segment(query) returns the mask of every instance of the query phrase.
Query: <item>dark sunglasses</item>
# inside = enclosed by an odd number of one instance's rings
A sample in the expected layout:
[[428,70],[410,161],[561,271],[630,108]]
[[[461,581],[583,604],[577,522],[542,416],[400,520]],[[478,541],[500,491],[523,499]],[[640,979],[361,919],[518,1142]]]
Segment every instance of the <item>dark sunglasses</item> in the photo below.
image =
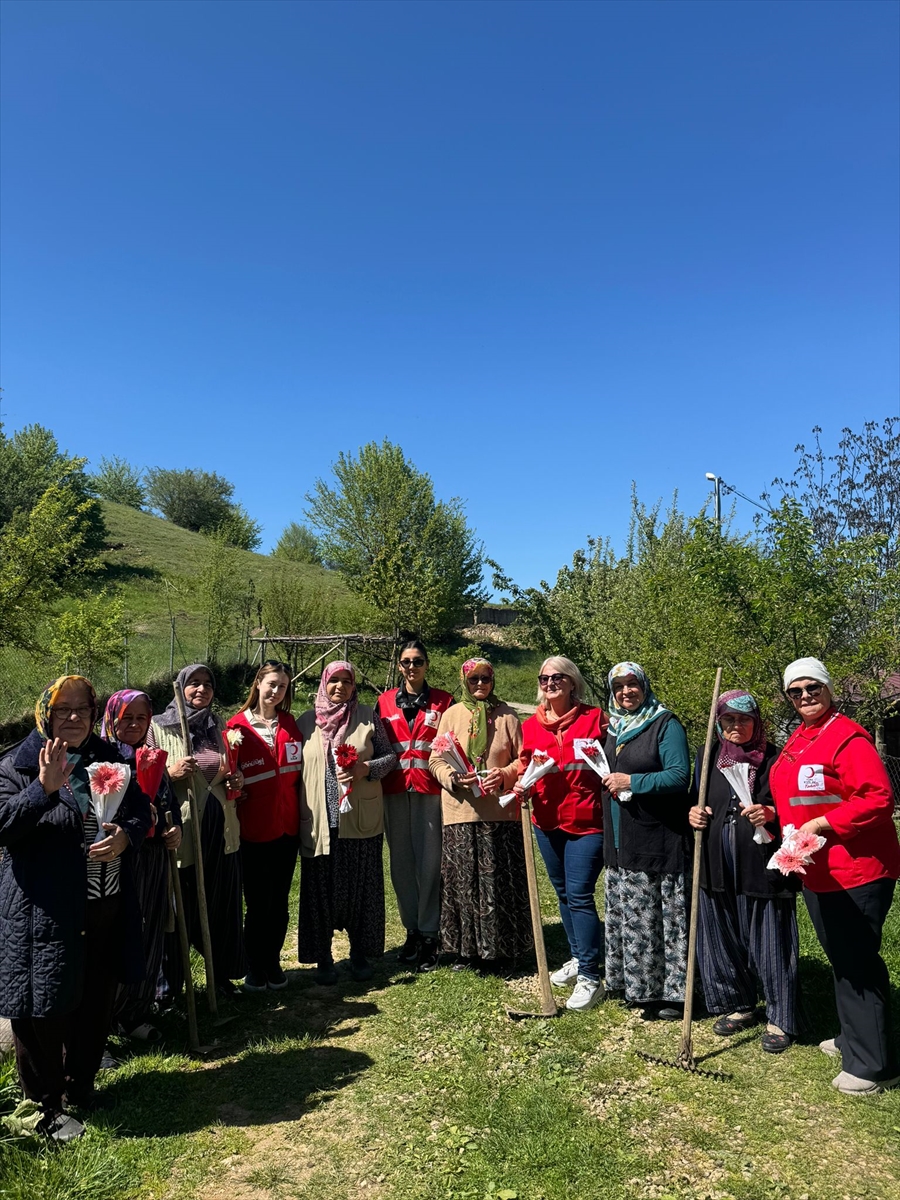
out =
[[805,694],[812,698],[818,696],[824,685],[820,682],[815,682],[803,687],[793,687],[786,690],[787,696],[793,700],[799,700]]
[[420,667],[425,665],[426,661],[423,657],[415,657],[410,659],[400,660],[400,666],[409,668],[412,667]]
[[489,675],[475,675],[471,674],[466,676],[466,682],[474,684],[491,683],[493,682],[493,676]]
[[538,679],[539,685],[544,688],[551,683],[559,684],[564,680],[568,678],[565,674],[557,673],[548,675],[544,674],[539,674]]
[[288,663],[273,659],[267,659],[262,665],[261,669],[269,669],[282,671],[290,675],[291,669]]

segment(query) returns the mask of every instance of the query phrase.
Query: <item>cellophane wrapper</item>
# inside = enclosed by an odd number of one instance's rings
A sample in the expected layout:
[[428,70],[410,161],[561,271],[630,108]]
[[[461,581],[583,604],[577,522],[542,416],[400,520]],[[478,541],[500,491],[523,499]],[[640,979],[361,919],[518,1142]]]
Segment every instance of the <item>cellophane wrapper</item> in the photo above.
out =
[[[535,750],[529,763],[518,782],[523,791],[530,789],[537,781],[556,767],[556,761],[550,756]],[[514,791],[501,796],[499,802],[502,807],[506,807],[518,797]]]
[[113,822],[131,780],[131,768],[129,764],[99,762],[88,765],[87,770],[90,786],[90,794],[91,804],[98,823],[98,831],[92,844],[102,841],[109,835],[103,828],[104,823]]

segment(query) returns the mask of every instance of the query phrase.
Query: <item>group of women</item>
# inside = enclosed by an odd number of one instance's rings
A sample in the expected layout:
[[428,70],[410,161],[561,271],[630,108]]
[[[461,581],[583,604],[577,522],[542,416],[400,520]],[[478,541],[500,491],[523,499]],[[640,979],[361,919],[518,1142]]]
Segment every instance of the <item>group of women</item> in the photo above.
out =
[[[869,734],[834,706],[831,678],[817,659],[799,659],[785,671],[784,687],[801,721],[780,753],[767,740],[756,701],[746,691],[727,692],[720,697],[706,804],[697,805],[702,754],[692,773],[686,733],[636,662],[620,662],[609,673],[609,712],[586,701],[584,679],[569,658],[552,656],[540,667],[536,712],[524,721],[496,695],[491,662],[475,657],[461,665],[460,700],[427,684],[428,651],[415,639],[399,652],[400,683],[371,707],[359,701],[354,667],[346,661],[326,666],[313,707],[294,720],[289,666],[271,659],[259,668],[244,706],[226,723],[213,711],[216,677],[206,664],[189,665],[177,676],[186,702],[188,744],[176,703],[154,716],[148,694],[128,689],[109,697],[97,736],[98,703],[89,680],[61,677],[39,697],[35,730],[0,763],[0,1015],[11,1017],[21,1088],[43,1109],[42,1130],[58,1142],[82,1135],[81,1114],[103,1101],[94,1087],[110,1028],[143,1040],[157,1036],[153,1013],[174,999],[183,987],[183,963],[174,929],[169,859],[175,855],[190,941],[202,950],[197,862],[202,857],[213,967],[220,988],[256,992],[288,986],[281,959],[289,921],[289,896],[298,858],[301,864],[297,956],[324,986],[337,982],[333,934],[347,932],[351,978],[369,980],[386,942],[382,842],[387,836],[391,878],[406,936],[397,959],[421,972],[434,970],[445,954],[454,970],[506,970],[533,948],[520,803],[530,803],[535,838],[557,898],[570,956],[550,976],[557,988],[572,986],[565,1007],[582,1012],[612,994],[652,1019],[677,1019],[685,1002],[693,830],[703,830],[698,953],[704,999],[724,1037],[755,1025],[760,987],[766,1005],[762,1050],[781,1053],[800,1033],[796,899],[800,887],[833,972],[840,1031],[820,1049],[843,1060],[834,1086],[851,1095],[892,1088],[900,1076],[891,1041],[889,982],[879,943],[900,867],[890,784]],[[800,882],[767,866],[788,823],[826,840]],[[91,799],[93,765],[131,764],[131,778],[112,821],[99,823]],[[137,786],[143,747],[166,755],[154,796]],[[605,925],[594,899],[605,867]]]

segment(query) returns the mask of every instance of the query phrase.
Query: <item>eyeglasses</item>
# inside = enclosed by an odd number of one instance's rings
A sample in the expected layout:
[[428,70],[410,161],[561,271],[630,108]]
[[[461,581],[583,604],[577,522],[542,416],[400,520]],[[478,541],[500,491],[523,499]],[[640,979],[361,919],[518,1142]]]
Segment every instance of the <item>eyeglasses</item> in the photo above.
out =
[[477,685],[480,684],[489,683],[493,682],[493,676],[487,675],[473,675],[471,674],[466,676],[466,682]]
[[51,712],[63,720],[71,719],[71,717],[76,716],[81,719],[88,718],[92,715],[93,710],[90,705],[86,705],[71,707],[60,705],[53,705]]
[[261,669],[269,669],[281,671],[290,675],[290,667],[288,663],[279,660],[269,659],[264,662]]
[[538,680],[539,684],[542,688],[546,688],[550,684],[559,684],[564,680],[568,678],[565,674],[557,673],[547,675],[539,673]]
[[421,657],[417,657],[400,661],[400,666],[407,668],[420,667],[425,665],[426,660]]
[[818,696],[824,685],[820,682],[816,682],[808,684],[804,687],[798,687],[788,688],[786,691],[787,696],[793,700],[798,700],[802,698],[804,694],[812,698]]

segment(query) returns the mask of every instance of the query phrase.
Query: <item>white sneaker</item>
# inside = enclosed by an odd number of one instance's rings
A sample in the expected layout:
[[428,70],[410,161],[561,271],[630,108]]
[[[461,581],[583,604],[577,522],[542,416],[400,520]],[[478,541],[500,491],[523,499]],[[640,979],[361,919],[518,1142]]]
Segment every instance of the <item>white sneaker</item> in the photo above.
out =
[[818,1048],[827,1055],[834,1057],[841,1057],[841,1050],[837,1047],[835,1037],[821,1041]]
[[567,1009],[579,1011],[585,1011],[591,1008],[599,1001],[603,999],[604,991],[602,982],[593,980],[578,974],[576,984],[566,1004]]
[[578,976],[578,958],[572,958],[567,961],[558,969],[550,974],[551,983],[557,986],[564,986],[575,981]]
[[900,1083],[900,1077],[896,1077],[882,1081],[871,1081],[857,1077],[847,1072],[842,1071],[831,1083],[836,1089],[844,1094],[856,1096],[863,1095],[875,1095],[894,1088]]

